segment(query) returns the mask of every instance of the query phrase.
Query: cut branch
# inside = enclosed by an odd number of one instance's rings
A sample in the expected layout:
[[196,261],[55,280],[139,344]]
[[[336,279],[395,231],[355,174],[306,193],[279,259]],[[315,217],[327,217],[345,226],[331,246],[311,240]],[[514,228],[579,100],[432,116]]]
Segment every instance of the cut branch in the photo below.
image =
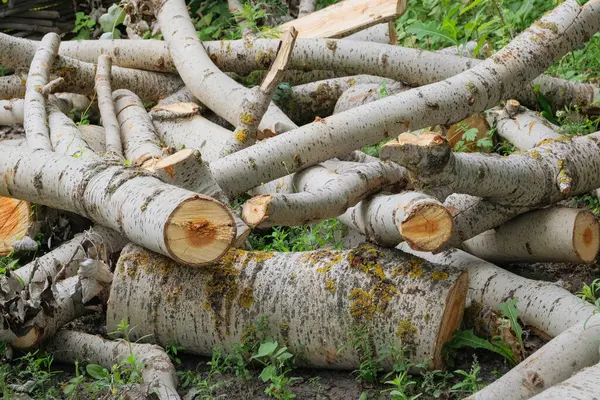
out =
[[51,95],[48,100],[49,104],[47,108],[49,112],[49,118],[50,138],[53,149],[57,153],[66,155],[70,157],[80,157],[83,159],[93,159],[97,158],[96,154],[89,146],[82,136],[77,126],[70,117],[64,114],[60,108],[62,101]]
[[[131,325],[136,327],[132,333],[133,340],[151,332],[151,339],[163,344],[175,339],[191,353],[210,355],[215,345],[223,345],[228,352],[238,342],[257,315],[269,315],[267,332],[278,340],[284,340],[290,351],[307,365],[334,368],[356,368],[359,364],[358,355],[351,349],[339,350],[347,341],[348,333],[358,324],[367,325],[374,349],[401,342],[409,346],[413,360],[430,360],[430,365],[436,368],[441,365],[440,349],[460,324],[466,293],[467,275],[456,269],[443,269],[393,250],[380,250],[368,245],[349,251],[320,251],[301,253],[231,252],[221,262],[205,270],[185,268],[139,247],[128,245],[121,255],[116,272],[107,313],[107,329],[114,329],[121,319],[128,318]],[[148,304],[152,304],[150,312],[143,312]],[[300,306],[298,298],[304,299]]]
[[47,343],[46,351],[52,353],[54,360],[61,362],[75,363],[77,361],[82,361],[88,363],[96,363],[110,370],[115,363],[121,363],[132,355],[143,365],[141,378],[148,387],[147,393],[155,392],[160,400],[177,400],[181,398],[177,392],[177,381],[175,368],[165,351],[161,347],[149,344],[129,343],[123,340],[113,341],[106,340],[100,337],[81,332],[61,330]]
[[42,90],[49,80],[49,74],[58,53],[60,42],[60,37],[54,33],[50,33],[44,36],[44,37],[36,51],[30,66],[29,73],[27,80],[24,107],[24,127],[26,134],[28,147],[32,149],[40,149],[52,151],[52,146],[48,127],[46,109],[46,102]]
[[113,96],[111,86],[111,74],[112,62],[111,58],[105,55],[101,55],[98,59],[95,81],[95,87],[98,99],[98,105],[106,138],[105,139],[106,152],[111,157],[115,157],[121,160],[123,159],[123,149],[121,141],[119,125],[116,115],[113,100]]
[[201,265],[217,259],[226,252],[235,237],[234,221],[223,205],[209,197],[203,196],[163,183],[148,173],[137,169],[65,157],[52,153],[12,147],[0,161],[0,173],[4,178],[0,184],[0,195],[13,197],[74,212],[87,217],[95,222],[121,232],[132,241],[189,265]]

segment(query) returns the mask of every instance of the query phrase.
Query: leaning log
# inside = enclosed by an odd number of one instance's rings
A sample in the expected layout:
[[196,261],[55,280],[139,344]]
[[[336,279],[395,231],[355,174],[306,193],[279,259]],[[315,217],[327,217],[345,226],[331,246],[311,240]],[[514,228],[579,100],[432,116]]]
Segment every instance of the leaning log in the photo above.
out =
[[192,353],[210,355],[214,347],[221,345],[228,351],[243,338],[245,330],[260,316],[267,317],[269,334],[284,344],[308,366],[349,369],[359,367],[359,357],[351,348],[339,353],[354,329],[367,326],[374,349],[402,342],[409,346],[413,361],[428,360],[435,369],[442,365],[441,348],[460,324],[468,282],[467,275],[458,269],[442,268],[394,250],[383,250],[367,245],[348,251],[322,250],[300,253],[248,252],[238,250],[230,252],[218,263],[205,269],[191,269],[180,266],[168,259],[133,245],[128,245],[123,251],[118,263],[108,305],[107,327],[110,331],[125,317],[134,328],[132,339],[148,334],[159,344],[175,341]]

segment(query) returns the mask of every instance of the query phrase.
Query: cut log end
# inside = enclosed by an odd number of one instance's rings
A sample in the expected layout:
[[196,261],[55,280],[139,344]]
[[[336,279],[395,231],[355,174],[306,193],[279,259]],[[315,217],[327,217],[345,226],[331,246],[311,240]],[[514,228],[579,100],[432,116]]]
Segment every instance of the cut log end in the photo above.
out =
[[198,266],[209,264],[224,255],[230,247],[236,236],[236,225],[234,219],[224,205],[210,198],[198,195],[188,199],[177,207],[172,213],[165,227],[164,234],[169,254],[172,258],[187,265]]
[[242,217],[245,222],[250,226],[254,228],[258,226],[266,220],[268,219],[269,207],[270,202],[274,197],[271,195],[259,195],[261,196],[256,196],[250,199],[244,204],[242,213]]
[[32,222],[29,202],[6,197],[0,197],[0,256],[5,256],[11,252],[12,248],[12,243],[28,235],[30,226]]
[[600,226],[592,213],[586,211],[582,211],[577,215],[573,232],[573,247],[575,251],[580,258],[582,262],[590,263],[594,261],[600,249]]
[[448,292],[445,304],[447,305],[443,314],[439,331],[436,340],[436,349],[431,362],[431,367],[433,370],[442,369],[444,365],[442,354],[442,349],[445,343],[451,340],[455,331],[460,328],[463,316],[465,305],[469,284],[468,272],[462,272]]
[[33,326],[29,332],[23,336],[17,337],[11,342],[12,347],[16,349],[22,350],[26,350],[30,349],[37,348],[42,340],[44,335],[44,328],[37,326]]
[[404,133],[400,135],[397,140],[396,145],[408,145],[425,146],[441,144],[445,143],[445,139],[437,132],[429,131],[417,135],[410,133]]
[[448,210],[442,205],[437,203],[426,202],[406,211],[406,216],[399,226],[400,233],[412,249],[433,252],[438,250],[444,246],[450,239],[453,229],[453,221],[452,216]]

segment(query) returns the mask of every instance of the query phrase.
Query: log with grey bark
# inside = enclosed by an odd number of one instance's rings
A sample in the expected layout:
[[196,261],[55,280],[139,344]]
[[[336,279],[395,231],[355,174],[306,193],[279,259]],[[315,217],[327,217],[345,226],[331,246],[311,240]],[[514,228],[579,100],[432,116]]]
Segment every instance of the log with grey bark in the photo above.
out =
[[[238,142],[242,143],[254,135],[257,128],[262,130],[280,120],[288,124],[295,126],[283,113],[273,106],[269,107],[270,103],[270,97],[258,88],[249,89],[239,84],[221,71],[213,62],[205,50],[202,43],[198,38],[184,1],[180,0],[153,1],[154,12],[160,25],[171,56],[183,81],[197,99],[239,129]],[[214,93],[226,93],[226,96],[215,96]],[[265,123],[259,124],[265,115]]]
[[518,150],[528,150],[539,145],[545,141],[558,139],[561,135],[558,133],[559,127],[553,124],[537,113],[521,106],[516,103],[516,111],[511,111],[508,106],[502,107],[496,107],[490,110],[486,116],[491,127],[495,127],[497,135],[511,142]]
[[[127,88],[133,91],[145,100],[155,101],[178,90],[183,84],[178,76],[170,74],[163,74],[118,67],[114,67],[112,73],[114,89]],[[92,96],[94,92],[94,85],[97,57],[90,63],[83,62],[67,57],[58,55],[52,72],[65,79],[61,91],[79,93]],[[28,67],[32,60],[39,42],[9,36],[0,32],[0,64],[11,67],[18,68]]]
[[496,381],[473,395],[468,399],[487,400],[513,399],[520,400],[527,399],[547,388],[567,379],[575,372],[600,361],[598,350],[597,338],[600,334],[600,315],[594,315],[595,306],[585,302],[566,290],[552,283],[535,281],[518,276],[462,251],[453,249],[436,255],[413,251],[404,243],[398,247],[433,262],[468,270],[469,276],[470,297],[478,303],[497,309],[498,304],[514,297],[518,299],[519,319],[527,326],[534,327],[542,337],[555,337],[541,348]]
[[405,84],[398,82],[393,82],[389,83],[381,78],[380,82],[372,83],[357,84],[353,85],[349,88],[339,97],[334,109],[334,114],[346,111],[357,107],[383,98],[387,96],[396,94],[408,89],[410,89]]
[[96,154],[83,138],[77,126],[72,119],[63,113],[61,109],[61,101],[52,95],[48,99],[48,123],[50,130],[50,138],[52,147],[56,153],[63,154],[70,157],[76,157],[84,159],[98,159]]
[[370,241],[384,246],[393,247],[405,240],[413,249],[425,251],[437,251],[446,245],[452,234],[453,226],[452,216],[444,206],[436,199],[423,193],[406,191],[402,193],[393,195],[379,194],[362,201],[337,218],[344,224],[365,236]]
[[43,87],[48,83],[50,71],[52,68],[57,55],[60,42],[60,37],[54,33],[46,34],[36,50],[30,66],[27,80],[24,104],[24,119],[23,123],[27,139],[28,146],[32,149],[40,149],[52,151],[52,146],[48,127],[46,109],[46,99],[42,92]]
[[509,221],[497,228],[480,234],[475,237],[464,242],[462,248],[466,251],[480,258],[493,262],[545,262],[590,263],[594,261],[598,253],[600,245],[600,227],[593,214],[589,211],[557,207],[528,212]]
[[216,161],[212,166],[216,178],[220,185],[231,194],[244,192],[260,184],[337,156],[342,156],[362,146],[375,143],[409,129],[413,130],[434,124],[456,122],[474,113],[491,107],[522,88],[553,61],[584,42],[585,38],[600,29],[600,0],[595,0],[582,7],[572,1],[565,2],[515,39],[504,49],[470,70],[441,82],[406,91],[302,127],[262,142]]
[[151,165],[155,162],[163,157],[163,150],[160,146],[157,133],[141,99],[134,93],[126,89],[120,89],[113,92],[113,97],[114,107],[119,125],[124,156],[135,166],[141,166],[145,167]]
[[86,333],[68,330],[62,330],[57,333],[46,343],[45,350],[52,354],[54,360],[65,363],[83,362],[97,364],[110,370],[115,363],[122,363],[131,356],[135,357],[136,361],[142,363],[141,377],[146,387],[146,394],[155,393],[160,400],[177,400],[181,398],[177,392],[177,380],[175,368],[169,357],[163,348],[155,345],[138,343],[130,343],[124,340],[110,341],[97,336]]
[[406,167],[425,189],[435,191],[439,197],[445,197],[451,193],[464,193],[485,198],[496,203],[514,207],[539,207],[555,203],[568,197],[585,193],[600,186],[600,174],[595,173],[600,170],[599,133],[573,138],[561,138],[528,151],[503,157],[496,155],[476,153],[454,153],[445,139],[433,132],[418,135],[404,134],[383,146],[380,152],[381,158],[394,161]]
[[152,332],[151,339],[161,344],[174,341],[196,354],[211,355],[213,347],[223,345],[228,352],[242,339],[245,330],[260,316],[266,316],[268,323],[267,334],[284,344],[306,365],[334,368],[357,368],[360,357],[350,348],[339,351],[349,340],[352,330],[362,327],[367,329],[374,348],[379,350],[384,345],[403,343],[408,346],[413,360],[427,360],[433,368],[441,365],[440,349],[460,323],[468,282],[467,275],[456,269],[441,268],[394,250],[381,250],[368,245],[347,251],[318,250],[313,252],[287,253],[232,251],[218,263],[207,269],[184,268],[163,257],[136,246],[128,245],[122,252],[115,275],[107,311],[107,329],[112,329],[125,317],[134,328],[132,335],[134,339]]
[[343,214],[348,208],[353,206],[361,200],[375,193],[388,186],[393,185],[403,189],[408,182],[408,175],[404,169],[397,168],[392,163],[380,163],[361,164],[339,174],[322,165],[315,166],[295,174],[289,184],[292,189],[290,194],[280,193],[260,195],[252,198],[244,204],[243,215],[244,220],[254,227],[264,228],[277,225],[290,226],[302,225],[316,222]]
[[119,123],[116,115],[111,86],[111,74],[112,62],[111,58],[105,55],[101,55],[98,59],[95,81],[95,87],[98,99],[98,105],[104,130],[106,136],[105,140],[106,152],[111,156],[119,159],[123,159],[123,148],[120,135]]
[[226,252],[235,237],[235,226],[231,215],[223,205],[211,198],[166,184],[142,170],[120,166],[101,161],[87,161],[43,151],[32,151],[13,147],[0,161],[0,172],[4,178],[0,185],[0,195],[13,197],[74,212],[87,217],[95,222],[118,231],[134,242],[190,265],[201,265],[216,259]]
[[589,400],[595,400],[600,392],[600,363],[595,365],[585,368],[578,372],[570,378],[565,381],[551,387],[530,399],[534,400],[562,400],[566,399]]

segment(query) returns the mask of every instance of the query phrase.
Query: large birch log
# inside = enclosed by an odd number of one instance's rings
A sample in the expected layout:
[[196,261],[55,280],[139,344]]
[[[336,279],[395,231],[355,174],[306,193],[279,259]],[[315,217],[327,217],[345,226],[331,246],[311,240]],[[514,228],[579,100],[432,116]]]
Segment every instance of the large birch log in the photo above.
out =
[[595,400],[600,392],[600,364],[595,365],[583,369],[567,380],[556,385],[531,398],[533,400],[562,400],[566,399],[589,400]]
[[496,203],[517,207],[542,206],[555,203],[569,196],[581,194],[600,187],[600,175],[594,172],[600,170],[600,152],[598,152],[599,133],[572,139],[557,140],[520,154],[512,154],[506,157],[476,153],[454,153],[445,139],[434,132],[419,135],[407,134],[400,135],[398,140],[387,143],[380,151],[380,158],[394,161],[406,167],[421,184],[443,198],[452,193],[464,193],[488,199]]
[[343,214],[348,208],[353,206],[364,198],[392,184],[401,189],[405,188],[408,183],[406,171],[392,164],[380,163],[361,164],[347,170],[340,174],[334,172],[322,165],[315,166],[295,174],[288,185],[292,190],[291,194],[279,193],[260,195],[249,200],[244,204],[243,213],[244,220],[252,226],[262,228],[278,225],[289,226],[302,225],[316,222]]
[[600,227],[594,215],[590,211],[565,208],[548,208],[523,214],[493,230],[488,231],[464,242],[462,248],[466,251],[480,258],[493,262],[556,262],[589,263],[594,262],[600,247]]
[[417,129],[434,124],[458,121],[474,113],[489,108],[523,87],[550,63],[584,41],[586,37],[600,29],[600,0],[593,0],[582,7],[571,1],[563,3],[553,12],[512,41],[506,48],[470,70],[441,82],[406,91],[302,127],[262,142],[216,161],[212,166],[216,178],[220,185],[232,194],[244,192],[255,186],[337,156],[342,156],[364,145],[376,143],[392,135],[411,129]]
[[219,263],[204,270],[184,268],[163,257],[136,246],[128,245],[121,255],[112,288],[107,315],[107,328],[112,329],[124,318],[128,318],[131,325],[137,327],[131,335],[136,338],[151,332],[153,340],[159,343],[175,341],[193,353],[209,355],[215,346],[223,345],[228,352],[242,337],[244,332],[257,317],[264,316],[268,319],[268,334],[283,343],[307,365],[332,368],[353,368],[359,365],[358,355],[351,350],[337,352],[346,342],[353,327],[367,326],[375,349],[401,341],[410,347],[413,360],[423,360],[430,357],[432,367],[441,366],[440,352],[442,344],[450,338],[462,317],[468,277],[457,269],[450,271],[391,250],[380,250],[367,245],[350,251],[319,251],[303,253],[231,252]]
[[81,332],[66,330],[61,330],[48,341],[45,350],[53,355],[54,361],[73,363],[80,361],[98,364],[110,370],[114,364],[122,362],[132,355],[143,365],[141,377],[147,388],[147,393],[155,392],[160,400],[177,400],[181,398],[177,392],[177,381],[175,368],[165,351],[161,347],[149,344],[131,343],[122,340],[118,341],[110,341],[97,336]]
[[292,27],[298,30],[299,37],[314,38],[337,38],[344,37],[375,25],[387,22],[401,16],[405,12],[407,7],[406,0],[371,0],[367,6],[363,0],[347,0],[332,5],[294,20],[278,26],[282,32]]
[[0,195],[18,198],[83,215],[100,224],[118,231],[134,242],[190,265],[201,265],[216,259],[226,252],[235,236],[235,227],[232,217],[223,205],[211,198],[166,184],[138,169],[70,158],[43,151],[32,152],[22,148],[12,148],[0,161],[0,173],[4,178],[0,184]]
[[[238,142],[244,143],[246,139],[254,136],[257,128],[262,130],[272,125],[279,120],[294,126],[293,122],[274,106],[270,104],[270,96],[257,88],[250,90],[239,84],[222,72],[213,62],[206,52],[197,35],[186,6],[184,0],[169,0],[164,2],[153,0],[155,14],[159,23],[173,61],[182,79],[197,99],[216,113],[238,128]],[[227,96],[215,96],[214,93],[227,93]],[[260,125],[264,115],[265,119],[264,124]]]
[[60,41],[60,37],[54,33],[48,33],[44,38],[36,50],[30,66],[26,89],[24,105],[24,120],[23,122],[29,148],[34,149],[40,149],[52,151],[52,146],[47,122],[46,105],[46,100],[42,92],[43,87],[49,82],[49,73],[57,56]]
[[584,367],[596,364],[600,359],[598,351],[597,337],[600,333],[600,315],[593,315],[596,306],[584,302],[566,290],[554,284],[527,279],[511,273],[459,250],[454,249],[435,255],[428,253],[415,252],[405,244],[401,244],[399,248],[433,262],[460,268],[467,268],[469,275],[470,298],[481,304],[497,309],[497,305],[513,297],[518,299],[519,318],[525,325],[534,327],[539,334],[553,339],[502,377],[469,398],[473,400],[527,399],[546,388],[568,379],[573,373]]
[[[113,67],[112,73],[114,89],[127,88],[133,91],[145,100],[156,101],[165,96],[178,90],[182,85],[181,80],[175,75],[136,70],[118,67]],[[61,89],[66,92],[80,93],[92,96],[94,92],[95,73],[97,56],[91,63],[82,62],[68,57],[58,56],[54,65],[53,71],[59,76],[65,78]],[[29,66],[34,56],[38,42],[31,41],[10,36],[0,33],[0,64],[14,68],[23,68]],[[22,95],[13,97],[22,97]]]

